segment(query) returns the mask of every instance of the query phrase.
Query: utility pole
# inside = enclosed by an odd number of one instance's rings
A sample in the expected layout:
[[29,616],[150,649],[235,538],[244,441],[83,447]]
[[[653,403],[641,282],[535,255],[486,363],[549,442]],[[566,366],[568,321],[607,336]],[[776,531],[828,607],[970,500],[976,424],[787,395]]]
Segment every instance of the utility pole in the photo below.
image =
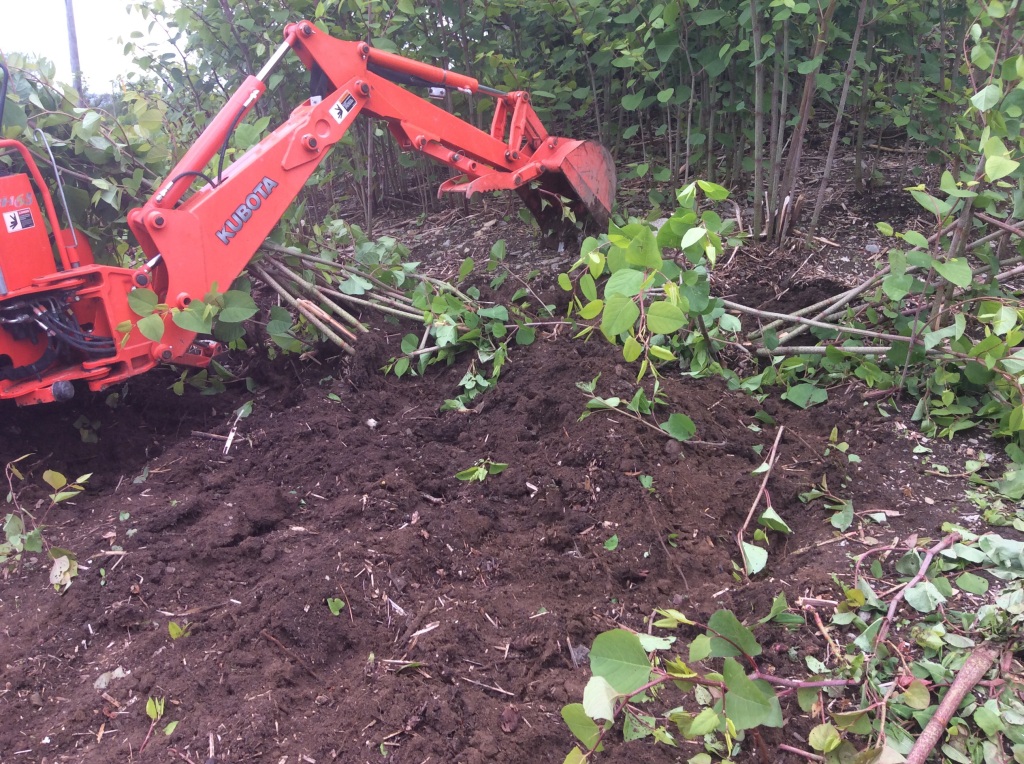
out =
[[82,74],[79,56],[76,27],[74,13],[73,0],[65,0],[68,35],[68,40],[70,59],[70,63],[73,75],[73,85],[79,96],[81,106],[83,92]]

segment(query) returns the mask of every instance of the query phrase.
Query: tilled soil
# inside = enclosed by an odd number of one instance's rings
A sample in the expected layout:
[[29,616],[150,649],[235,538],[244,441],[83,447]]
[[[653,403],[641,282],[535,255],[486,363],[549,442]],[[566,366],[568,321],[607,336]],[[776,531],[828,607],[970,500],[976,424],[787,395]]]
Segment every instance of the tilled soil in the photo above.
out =
[[[212,734],[216,761],[475,762],[561,762],[573,742],[558,713],[565,702],[579,701],[589,674],[583,649],[597,633],[619,624],[640,630],[655,607],[676,607],[704,619],[718,608],[731,608],[742,618],[765,615],[775,594],[835,591],[829,577],[848,568],[839,544],[816,545],[833,537],[825,514],[796,498],[828,471],[837,486],[848,467],[822,455],[835,423],[862,460],[848,490],[858,509],[933,510],[950,504],[925,505],[916,491],[909,442],[858,399],[856,390],[833,390],[831,404],[806,412],[769,400],[763,406],[785,430],[769,487],[772,503],[795,533],[774,538],[767,574],[741,586],[734,578],[735,538],[761,481],[755,445],[769,449],[777,430],[755,418],[760,405],[716,380],[663,379],[667,411],[687,412],[695,421],[700,444],[679,444],[644,426],[603,411],[578,422],[586,400],[575,384],[600,376],[598,394],[632,396],[636,383],[612,346],[542,334],[534,346],[516,350],[497,388],[471,413],[438,413],[465,369],[458,365],[411,380],[364,373],[352,376],[331,362],[296,376],[290,361],[274,367],[255,396],[238,391],[212,397],[169,393],[170,372],[155,372],[130,383],[115,410],[98,398],[71,406],[4,411],[0,457],[5,463],[26,453],[35,483],[44,468],[92,476],[82,497],[49,513],[48,541],[77,551],[82,573],[62,596],[48,587],[45,561],[30,561],[2,583],[0,661],[4,668],[0,760],[15,762],[205,761]],[[678,761],[697,752],[621,742],[605,760]],[[507,470],[482,482],[464,483],[453,476],[482,458],[509,464]],[[144,709],[148,697],[166,697],[166,716],[140,756],[149,725]],[[377,332],[361,348],[362,357],[385,358],[398,337]],[[235,407],[254,401],[227,456],[223,449]],[[84,443],[73,425],[80,415],[90,420],[99,442]],[[908,521],[928,531],[939,520],[919,514]],[[28,509],[43,494],[26,488],[19,498]],[[191,634],[172,641],[167,630],[172,620]],[[779,672],[801,671],[776,650]],[[769,748],[798,726],[766,735]],[[170,737],[160,731],[171,719],[180,722]],[[347,603],[333,616],[327,598]],[[640,485],[640,474],[654,477],[651,491]]]
[[[819,505],[803,505],[797,497],[827,475],[830,488],[853,501],[858,513],[889,511],[889,525],[868,527],[884,542],[912,533],[933,534],[964,506],[955,483],[925,473],[900,413],[864,399],[855,384],[831,389],[828,403],[805,412],[773,397],[761,403],[716,381],[665,375],[655,423],[678,411],[693,417],[698,442],[679,444],[653,428],[604,411],[580,420],[587,398],[576,386],[599,376],[597,395],[630,398],[636,389],[635,369],[622,364],[619,348],[541,330],[534,345],[514,350],[497,386],[470,413],[440,412],[472,361],[468,357],[418,378],[385,377],[378,369],[396,352],[403,330],[378,324],[350,364],[324,353],[312,362],[287,357],[246,370],[259,385],[255,394],[236,384],[221,396],[173,395],[174,372],[160,369],[129,382],[114,399],[82,397],[63,407],[0,408],[0,463],[18,462],[26,483],[11,480],[20,505],[39,515],[47,505],[41,473],[48,468],[72,477],[92,472],[83,495],[52,510],[46,520],[47,543],[76,551],[81,574],[62,595],[49,586],[46,555],[32,557],[0,582],[0,762],[394,762],[402,764],[561,762],[575,741],[559,715],[563,704],[580,701],[589,673],[585,649],[599,632],[619,626],[645,631],[654,608],[674,607],[703,620],[722,607],[749,621],[766,615],[777,593],[836,597],[835,574],[849,578],[849,552],[866,549],[855,536],[840,540]],[[791,311],[838,290],[843,278],[800,277],[796,253],[773,254],[752,247],[726,268],[718,291]],[[453,271],[467,254],[482,264],[495,238],[507,238],[511,263],[532,245],[518,224],[476,220],[439,229],[403,231],[415,258]],[[780,427],[785,427],[767,494],[793,535],[772,534],[768,568],[751,583],[736,575],[737,534],[758,492],[760,466]],[[820,634],[767,631],[765,659],[779,675],[805,676],[804,654],[825,655]],[[789,698],[783,730],[764,730],[747,749],[749,761],[801,761],[776,750],[782,742],[805,748],[810,721]],[[677,749],[619,739],[597,761],[684,762],[700,750],[690,742]],[[569,255],[535,254],[533,288],[555,301],[554,275]],[[482,482],[460,482],[454,474],[485,459],[510,465]],[[933,458],[953,465],[971,445],[932,444]],[[149,740],[148,698],[165,698],[165,714]],[[249,400],[253,407],[224,454],[236,410]],[[860,463],[828,447],[833,426]],[[167,629],[172,622],[189,633],[173,640]],[[345,602],[335,616],[327,599]]]

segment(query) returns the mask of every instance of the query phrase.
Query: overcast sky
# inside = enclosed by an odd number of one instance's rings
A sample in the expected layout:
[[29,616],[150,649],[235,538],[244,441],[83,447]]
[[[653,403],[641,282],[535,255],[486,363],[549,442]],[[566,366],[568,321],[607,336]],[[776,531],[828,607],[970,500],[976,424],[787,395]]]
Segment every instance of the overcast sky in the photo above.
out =
[[[128,13],[129,0],[74,0],[75,17],[81,65],[89,90],[95,92],[110,92],[109,83],[126,71],[128,63],[123,55],[123,45],[116,42],[120,36],[128,41],[131,31],[145,31],[146,23],[137,15]],[[71,82],[71,70],[68,50],[65,0],[0,0],[0,50],[5,54],[20,52],[40,54],[54,61],[57,67],[58,79]]]

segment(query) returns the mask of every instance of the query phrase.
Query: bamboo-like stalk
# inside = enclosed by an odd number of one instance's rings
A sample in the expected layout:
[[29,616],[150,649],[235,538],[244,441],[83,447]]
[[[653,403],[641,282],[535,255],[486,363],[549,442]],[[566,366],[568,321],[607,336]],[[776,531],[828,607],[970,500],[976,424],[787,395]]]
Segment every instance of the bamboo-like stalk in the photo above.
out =
[[405,311],[350,295],[318,285],[315,288],[322,293],[329,295],[332,299],[341,300],[357,305],[369,308],[401,318],[417,321],[423,321],[423,313],[414,313],[410,311]]
[[[283,264],[275,260],[268,260],[282,275],[288,278],[300,289],[316,299],[321,299],[315,286],[307,282],[289,269]],[[357,318],[338,306],[332,304],[332,311],[351,326],[364,333],[368,331]],[[346,328],[345,331],[354,342],[357,336]]]
[[764,318],[782,318],[815,327],[822,328],[844,334],[849,334],[894,342],[915,344],[918,340],[911,336],[896,335],[851,327],[846,327],[805,318],[756,309],[726,300],[720,300],[726,307],[736,311]]
[[276,292],[288,303],[322,332],[335,344],[351,356],[355,354],[354,348],[334,332],[302,304],[310,301],[298,300],[270,275],[259,263],[252,265],[253,269],[258,273],[264,282]]

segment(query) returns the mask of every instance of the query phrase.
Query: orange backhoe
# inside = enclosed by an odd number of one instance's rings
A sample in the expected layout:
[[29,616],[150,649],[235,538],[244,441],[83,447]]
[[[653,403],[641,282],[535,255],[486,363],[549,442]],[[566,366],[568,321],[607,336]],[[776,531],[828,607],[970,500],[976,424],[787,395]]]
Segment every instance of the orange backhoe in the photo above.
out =
[[[546,233],[573,217],[605,226],[614,196],[615,172],[609,153],[599,144],[550,136],[540,122],[526,92],[501,92],[470,77],[373,48],[366,43],[336,40],[305,20],[285,26],[285,40],[260,72],[246,79],[143,207],[129,211],[128,224],[146,256],[145,264],[134,269],[95,264],[85,236],[61,225],[47,185],[31,153],[20,141],[0,138],[0,153],[14,161],[0,164],[0,397],[22,405],[68,400],[79,383],[97,392],[162,363],[203,366],[209,363],[212,348],[172,319],[215,287],[226,290],[244,268],[323,159],[362,113],[383,120],[402,149],[422,152],[453,168],[458,176],[443,183],[438,191],[471,194],[500,190],[516,191]],[[310,71],[312,96],[299,105],[283,124],[227,167],[217,171],[232,134],[265,91],[268,74],[290,49]],[[489,134],[411,92],[408,87],[452,88],[493,98],[496,106]],[[128,296],[138,289],[151,290],[168,309],[161,313],[162,329],[156,332],[120,331],[140,319]],[[9,76],[5,66],[0,103],[0,126]]]

